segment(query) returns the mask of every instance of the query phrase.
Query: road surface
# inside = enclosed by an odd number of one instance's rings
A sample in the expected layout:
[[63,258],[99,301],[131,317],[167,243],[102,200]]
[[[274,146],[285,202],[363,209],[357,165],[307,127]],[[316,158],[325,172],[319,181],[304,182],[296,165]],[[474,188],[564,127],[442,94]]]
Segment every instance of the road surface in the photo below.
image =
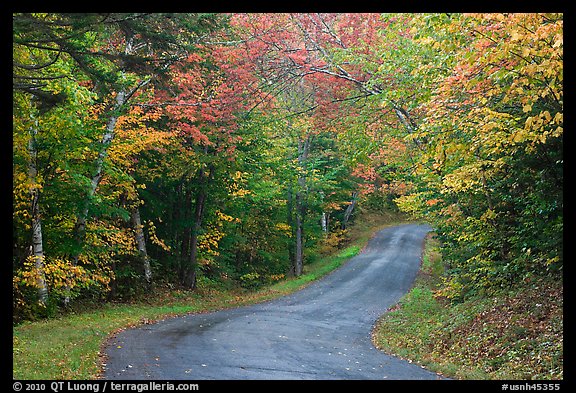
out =
[[372,345],[370,333],[376,320],[405,293],[410,289],[419,267],[424,237],[431,228],[426,225],[408,224],[380,230],[372,239],[364,251],[324,278],[293,294],[259,304],[204,314],[194,314],[173,318],[121,332],[109,342],[106,351],[108,358],[104,373],[105,379],[189,379],[194,380],[211,379],[226,380],[249,379],[362,379],[366,380],[391,379],[439,379],[438,375],[419,366],[385,354]]

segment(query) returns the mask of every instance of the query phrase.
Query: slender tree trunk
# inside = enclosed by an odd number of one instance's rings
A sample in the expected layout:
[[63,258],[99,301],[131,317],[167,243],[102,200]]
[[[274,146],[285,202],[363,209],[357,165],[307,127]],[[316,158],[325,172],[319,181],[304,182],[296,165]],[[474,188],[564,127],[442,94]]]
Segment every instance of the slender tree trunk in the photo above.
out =
[[[185,226],[183,230],[180,252],[179,265],[179,276],[182,282],[184,282],[189,263],[191,239],[192,235],[192,228],[189,226]],[[178,213],[178,218],[186,222],[190,219],[192,208],[192,191],[181,185],[181,191],[184,202],[183,206],[179,206],[176,210]],[[179,230],[176,230],[176,238],[178,235]]]
[[209,174],[206,174],[204,168],[200,168],[198,176],[199,190],[196,197],[196,200],[194,216],[194,221],[192,229],[190,245],[190,254],[189,265],[184,278],[184,286],[189,289],[195,289],[196,287],[198,243],[198,237],[202,228],[202,224],[204,215],[207,197],[207,183],[213,178],[215,170],[215,166],[209,165]]
[[194,216],[194,222],[190,238],[190,252],[189,265],[186,271],[186,274],[184,278],[184,286],[189,289],[196,289],[196,270],[197,264],[198,242],[198,237],[202,227],[203,214],[206,200],[206,192],[202,189],[198,194],[196,200],[196,204]]
[[150,287],[151,286],[152,274],[150,262],[150,259],[147,252],[145,238],[139,210],[136,206],[131,212],[131,218],[132,224],[134,231],[134,235],[138,251],[139,256],[143,265],[144,272],[144,276],[147,286]]
[[[296,248],[295,252],[294,275],[299,277],[303,271],[304,250],[303,239],[303,218],[299,211],[296,215]],[[296,203],[299,204],[301,197],[300,193],[297,193],[296,198]]]
[[329,216],[330,214],[326,212],[324,212],[322,213],[321,222],[321,226],[325,237],[329,236],[328,235],[329,223]]
[[115,127],[119,116],[118,114],[121,107],[125,104],[126,92],[123,90],[116,95],[116,103],[112,111],[113,115],[109,119],[106,126],[106,131],[100,143],[101,149],[96,160],[95,167],[95,171],[91,179],[90,186],[81,211],[77,218],[74,229],[74,234],[77,245],[77,249],[73,259],[73,263],[77,264],[80,253],[80,247],[83,242],[86,228],[86,224],[90,203],[103,176],[103,166],[105,158],[107,155],[108,149],[115,135]]
[[37,160],[36,137],[38,130],[38,122],[36,121],[34,126],[30,128],[30,136],[28,148],[30,158],[28,172],[29,181],[32,185],[30,189],[31,199],[32,240],[31,252],[34,262],[37,274],[36,283],[38,294],[38,299],[41,304],[45,306],[48,296],[48,291],[45,277],[43,239],[39,199],[40,195],[39,187],[37,185]]
[[295,254],[295,240],[294,211],[294,200],[292,185],[290,184],[288,189],[287,196],[287,223],[291,229],[291,236],[288,247],[289,259],[291,265],[291,269],[290,274],[294,275],[294,268],[296,263]]
[[348,222],[354,209],[357,202],[357,192],[353,192],[352,197],[352,199],[350,203],[347,207],[345,211],[342,223],[342,229],[346,229],[348,224]]
[[295,241],[296,243],[294,270],[294,276],[299,276],[303,273],[304,251],[304,224],[306,209],[304,198],[306,190],[306,179],[305,172],[311,140],[310,135],[307,135],[306,139],[298,138],[298,161],[300,173],[298,177],[298,190],[295,197],[296,211],[296,229],[295,233],[296,237]]
[[[106,126],[106,131],[101,141],[101,149],[96,160],[94,174],[91,179],[90,185],[81,210],[77,217],[73,232],[76,245],[76,248],[72,257],[72,265],[77,266],[85,236],[88,213],[91,201],[95,194],[97,188],[103,176],[103,168],[104,160],[107,155],[108,148],[114,137],[116,124],[119,117],[119,111],[126,101],[126,92],[123,90],[116,95],[116,103],[112,112],[113,113],[109,119]],[[66,287],[66,295],[64,299],[64,305],[67,306],[70,301],[70,288]]]

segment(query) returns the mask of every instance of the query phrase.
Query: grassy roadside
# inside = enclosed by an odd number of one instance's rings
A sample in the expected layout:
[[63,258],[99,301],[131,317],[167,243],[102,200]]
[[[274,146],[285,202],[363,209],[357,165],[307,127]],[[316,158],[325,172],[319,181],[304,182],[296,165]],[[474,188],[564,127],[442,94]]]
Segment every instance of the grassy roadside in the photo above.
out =
[[97,379],[100,369],[99,361],[101,347],[110,335],[125,328],[151,322],[178,315],[205,312],[251,304],[271,299],[294,292],[337,268],[360,251],[377,229],[405,222],[402,216],[394,214],[387,215],[368,215],[358,220],[350,234],[350,241],[346,247],[326,256],[318,258],[312,263],[304,266],[304,274],[299,277],[286,279],[254,291],[238,289],[225,289],[213,286],[201,286],[194,292],[174,290],[154,293],[154,299],[127,304],[106,304],[98,309],[36,322],[27,322],[13,327],[13,378],[21,380],[46,379]]
[[440,277],[444,268],[439,254],[437,241],[429,236],[426,243],[421,269],[412,290],[394,307],[380,318],[373,331],[373,342],[381,350],[415,362],[451,378],[460,379],[508,379],[512,380],[563,379],[563,283],[545,279],[535,279],[503,290],[494,297],[475,297],[458,304],[452,304],[433,295],[441,282]]

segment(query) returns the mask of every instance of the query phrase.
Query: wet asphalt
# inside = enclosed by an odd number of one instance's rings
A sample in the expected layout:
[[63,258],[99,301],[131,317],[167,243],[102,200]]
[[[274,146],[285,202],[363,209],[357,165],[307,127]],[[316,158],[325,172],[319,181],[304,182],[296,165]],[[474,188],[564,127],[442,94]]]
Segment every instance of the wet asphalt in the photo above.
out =
[[204,380],[370,380],[395,379],[408,380],[441,379],[438,375],[415,364],[386,354],[374,347],[371,341],[371,332],[377,319],[410,289],[419,268],[424,237],[431,229],[428,225],[407,224],[387,228],[376,233],[363,251],[334,272],[293,294],[259,304],[214,312],[177,317],[123,331],[110,340],[105,350],[107,357],[103,375],[105,379]]

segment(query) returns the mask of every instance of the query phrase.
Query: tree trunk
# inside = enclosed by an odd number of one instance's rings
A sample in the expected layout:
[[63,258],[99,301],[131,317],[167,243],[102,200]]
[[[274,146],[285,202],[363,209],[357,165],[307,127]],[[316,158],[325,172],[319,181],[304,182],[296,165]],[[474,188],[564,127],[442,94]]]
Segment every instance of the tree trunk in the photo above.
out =
[[152,273],[150,263],[150,259],[147,252],[145,238],[143,229],[143,225],[141,223],[141,219],[138,206],[131,211],[131,218],[132,224],[134,231],[134,236],[139,256],[143,265],[144,272],[144,276],[147,287],[151,287]]
[[94,174],[91,179],[90,186],[81,211],[77,218],[74,229],[74,234],[77,245],[77,249],[73,258],[73,263],[77,264],[80,253],[81,245],[84,239],[86,224],[90,202],[93,197],[100,182],[103,176],[103,166],[104,160],[107,155],[108,148],[114,137],[116,124],[119,117],[118,112],[126,101],[126,92],[123,90],[117,93],[116,99],[116,103],[112,111],[113,115],[109,119],[106,126],[106,131],[100,143],[101,149],[96,160]]
[[324,212],[322,213],[321,222],[321,226],[325,237],[329,236],[328,235],[329,223],[329,213]]
[[342,229],[346,229],[351,215],[357,202],[357,192],[353,192],[352,197],[352,199],[345,211],[342,223]]
[[[83,203],[82,209],[77,217],[75,225],[73,230],[76,247],[72,256],[72,265],[77,266],[85,236],[88,213],[91,201],[95,194],[97,188],[103,176],[103,166],[104,160],[107,154],[107,150],[113,139],[115,134],[115,127],[119,116],[118,113],[120,109],[125,103],[126,92],[123,90],[117,93],[116,99],[116,103],[112,111],[113,115],[109,119],[106,126],[106,131],[101,141],[101,149],[96,160],[94,176],[92,176],[89,189]],[[70,301],[70,288],[66,287],[66,295],[64,299],[64,305],[67,306]]]
[[[188,268],[192,233],[192,228],[189,226],[185,226],[183,230],[181,243],[179,263],[178,266],[178,271],[181,282],[183,282]],[[183,206],[181,205],[174,211],[177,212],[177,218],[186,222],[190,219],[192,208],[192,191],[182,185],[180,188],[181,193],[183,197]],[[175,238],[178,239],[178,231],[175,231]]]
[[300,173],[298,177],[298,190],[295,197],[296,219],[296,229],[295,233],[296,237],[295,241],[296,245],[294,267],[294,275],[297,276],[301,275],[303,271],[304,253],[304,224],[306,209],[304,197],[306,190],[306,179],[305,172],[311,140],[310,135],[307,135],[305,141],[301,138],[298,139],[298,161]]
[[196,204],[194,216],[194,222],[190,239],[190,252],[189,265],[184,278],[184,286],[189,289],[196,289],[196,270],[197,262],[198,242],[198,238],[202,225],[203,215],[206,199],[206,191],[201,189],[198,193],[196,200]]
[[[294,267],[294,275],[298,277],[302,274],[303,270],[303,261],[304,257],[303,242],[303,218],[300,212],[297,212],[296,217],[296,245]],[[297,206],[300,202],[301,196],[298,192],[296,196],[296,200]]]
[[207,183],[213,178],[215,170],[214,165],[209,165],[209,175],[205,173],[204,168],[199,169],[198,178],[199,189],[196,198],[194,217],[194,221],[191,233],[189,266],[186,271],[183,284],[187,288],[192,290],[196,288],[196,278],[198,246],[198,237],[202,228],[202,224],[205,208],[207,196]]
[[43,239],[41,219],[39,199],[40,195],[39,187],[37,185],[37,174],[38,174],[36,162],[37,162],[36,135],[38,131],[38,122],[36,121],[34,126],[30,128],[30,137],[28,145],[28,149],[30,158],[29,165],[29,171],[28,175],[31,186],[30,191],[32,201],[31,202],[32,238],[31,254],[33,258],[37,274],[36,283],[38,294],[38,299],[41,305],[45,305],[48,297],[48,291],[45,276],[44,262]]
[[292,186],[290,183],[287,193],[287,223],[291,229],[291,235],[288,246],[288,250],[289,260],[291,265],[291,269],[290,274],[294,275],[294,268],[296,264],[295,253],[295,240],[294,211],[294,204],[293,200],[294,198],[293,193]]

